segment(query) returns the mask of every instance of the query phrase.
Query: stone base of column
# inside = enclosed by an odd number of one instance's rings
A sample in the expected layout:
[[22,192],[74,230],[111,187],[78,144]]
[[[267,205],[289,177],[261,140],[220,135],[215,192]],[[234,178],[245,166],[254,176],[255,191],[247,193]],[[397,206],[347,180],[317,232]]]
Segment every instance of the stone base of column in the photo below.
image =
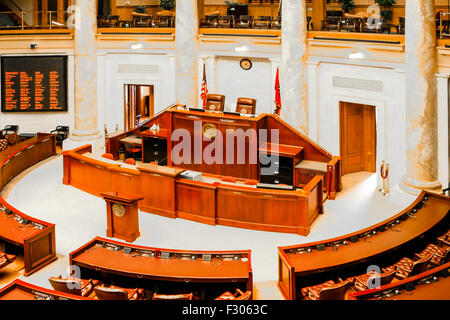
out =
[[439,181],[427,182],[420,181],[411,179],[411,178],[404,176],[401,183],[399,185],[400,189],[405,192],[410,193],[408,194],[418,195],[424,190],[435,191],[441,189],[442,185]]
[[92,153],[103,153],[105,149],[105,144],[104,137],[100,134],[98,130],[91,130],[87,131],[76,131],[71,134],[69,138],[63,141],[62,147],[63,151],[69,150],[80,147],[87,144],[92,144]]

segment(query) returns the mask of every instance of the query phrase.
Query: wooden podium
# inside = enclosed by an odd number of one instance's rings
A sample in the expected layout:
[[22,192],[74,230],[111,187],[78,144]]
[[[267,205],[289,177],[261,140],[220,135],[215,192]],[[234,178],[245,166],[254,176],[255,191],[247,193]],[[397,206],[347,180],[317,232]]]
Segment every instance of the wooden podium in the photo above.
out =
[[130,242],[136,241],[140,234],[139,230],[138,209],[138,201],[143,199],[143,196],[111,192],[101,193],[107,205],[107,236],[121,239]]

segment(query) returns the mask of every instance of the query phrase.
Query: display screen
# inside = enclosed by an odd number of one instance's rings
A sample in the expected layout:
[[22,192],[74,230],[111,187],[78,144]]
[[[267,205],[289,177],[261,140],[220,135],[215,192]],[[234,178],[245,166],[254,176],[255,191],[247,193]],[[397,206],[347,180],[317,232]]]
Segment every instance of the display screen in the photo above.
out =
[[28,56],[24,57],[1,57],[1,108],[2,112],[27,112],[56,111],[67,111],[67,56]]

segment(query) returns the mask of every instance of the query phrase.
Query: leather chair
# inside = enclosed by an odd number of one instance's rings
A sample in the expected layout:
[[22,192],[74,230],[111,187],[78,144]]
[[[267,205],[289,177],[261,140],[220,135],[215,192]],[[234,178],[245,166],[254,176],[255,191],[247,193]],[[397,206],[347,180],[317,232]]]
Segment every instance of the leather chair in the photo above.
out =
[[6,125],[4,129],[1,130],[1,136],[4,137],[9,134],[12,133],[18,133],[19,127],[18,125]]
[[101,27],[118,27],[119,23],[119,16],[117,15],[107,15],[105,16],[99,16],[98,19],[98,26]]
[[242,114],[255,114],[256,108],[256,99],[248,98],[238,98],[237,101],[236,108],[236,112],[238,112]]
[[282,18],[280,16],[272,19],[271,28],[273,29],[277,29],[277,30],[281,29],[282,22]]
[[270,16],[259,16],[258,19],[255,19],[253,25],[254,28],[257,29],[270,29],[271,25],[272,17]]
[[5,138],[8,144],[11,145],[15,145],[18,141],[19,137],[18,137],[17,133],[13,133],[15,132],[11,133],[10,133],[5,136]]
[[215,299],[216,300],[249,300],[251,296],[252,292],[253,291],[248,291],[244,292],[239,289],[237,289],[235,293],[236,294],[233,294],[228,291],[225,292]]
[[342,17],[338,16],[329,16],[325,19],[327,20],[322,21],[322,31],[340,31],[340,29]]
[[5,149],[8,147],[8,143],[6,139],[0,139],[0,151],[6,150]]
[[157,294],[155,293],[152,298],[152,300],[194,300],[194,297],[192,293],[186,294],[171,294],[173,295]]
[[225,101],[225,97],[224,95],[214,94],[208,94],[207,96],[205,108],[204,107],[205,110],[216,111],[223,111],[224,109]]
[[172,21],[173,20],[172,16],[161,15],[159,16],[154,18],[152,22],[151,21],[151,26],[154,27],[166,28],[173,27],[172,24],[173,24]]
[[345,294],[347,290],[353,283],[353,279],[348,279],[348,280],[340,282],[336,284],[333,280],[328,281],[322,284],[316,286],[308,287],[307,295],[307,299],[312,300],[345,300]]
[[342,20],[341,23],[339,30],[340,31],[345,30],[343,31],[356,32],[360,32],[361,28],[361,19],[356,17],[347,17]]
[[133,27],[150,27],[152,22],[153,16],[149,15],[143,16],[135,16],[134,14],[133,19]]
[[253,16],[245,15],[241,15],[236,21],[235,19],[234,26],[236,28],[252,28],[254,18]]
[[56,132],[56,143],[60,145],[66,139],[67,139],[69,132],[69,127],[67,126],[58,126],[53,130],[49,132],[52,133]]
[[431,261],[430,259],[430,264],[434,266],[439,266],[443,264],[444,264],[450,260],[450,247],[445,246],[445,248],[442,248],[434,244],[429,244],[423,251],[415,255],[417,258],[421,259],[425,257],[427,256],[425,255],[431,254],[432,256]]
[[127,158],[131,158],[135,159],[137,153],[138,156],[140,154],[142,150],[141,147],[138,147],[133,144],[129,143],[124,143],[125,155]]
[[96,286],[94,289],[97,299],[102,300],[143,300],[144,294],[144,290],[139,288],[133,289],[123,288],[110,285],[112,286]]
[[402,259],[394,265],[383,269],[382,268],[383,272],[388,272],[394,270],[396,271],[395,277],[401,280],[405,279],[412,276],[419,274],[425,271],[432,257],[431,253],[427,255],[420,259],[416,261],[406,257]]
[[449,245],[448,243],[450,242],[450,231],[449,229],[446,233],[436,239],[438,243]]
[[135,165],[135,159],[131,158],[127,158],[125,161],[126,164]]
[[16,259],[16,256],[14,255],[8,254],[1,252],[0,253],[0,269],[4,268],[5,267],[11,263]]
[[200,26],[200,27],[213,28],[217,27],[218,25],[219,15],[208,15],[203,19],[201,19]]
[[233,17],[232,15],[229,15],[225,16],[219,16],[217,27],[220,28],[232,28],[233,24]]
[[64,278],[60,275],[61,276],[49,278],[49,281],[54,290],[80,296],[87,297],[92,293],[95,287],[99,284],[99,280],[91,280],[93,279],[86,280],[73,277]]
[[357,291],[361,291],[366,290],[370,287],[368,287],[369,281],[371,281],[373,277],[379,277],[379,282],[381,287],[382,286],[391,283],[396,273],[395,270],[392,270],[387,272],[379,274],[375,272],[366,273],[366,274],[358,276],[354,278],[354,284],[353,288]]

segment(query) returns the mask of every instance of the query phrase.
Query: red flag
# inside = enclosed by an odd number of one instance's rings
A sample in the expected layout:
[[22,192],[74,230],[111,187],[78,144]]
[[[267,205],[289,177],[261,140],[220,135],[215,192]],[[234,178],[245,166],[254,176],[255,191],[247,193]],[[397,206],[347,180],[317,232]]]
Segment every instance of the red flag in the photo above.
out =
[[277,67],[277,70],[275,82],[275,101],[276,109],[274,110],[274,114],[280,115],[281,107],[281,100],[280,87],[279,74],[279,70]]
[[204,62],[203,69],[203,76],[202,83],[201,94],[201,98],[203,103],[203,107],[207,106],[206,105],[206,100],[208,92],[207,86],[206,75],[205,64]]

